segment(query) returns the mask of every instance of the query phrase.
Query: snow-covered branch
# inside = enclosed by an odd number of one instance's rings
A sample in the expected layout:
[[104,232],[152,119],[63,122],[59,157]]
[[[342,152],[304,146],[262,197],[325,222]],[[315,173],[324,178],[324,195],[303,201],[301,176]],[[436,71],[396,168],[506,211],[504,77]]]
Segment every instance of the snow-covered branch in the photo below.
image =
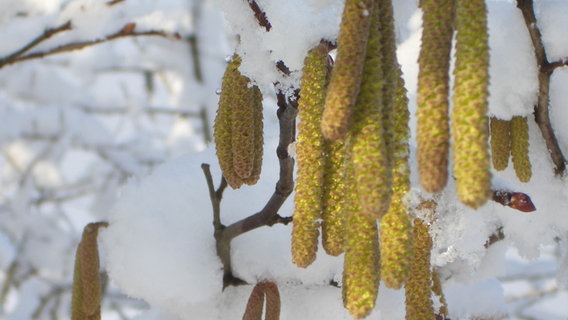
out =
[[541,32],[537,24],[537,20],[535,14],[533,0],[517,0],[517,6],[521,11],[533,44],[537,64],[539,68],[538,80],[539,84],[538,89],[538,98],[534,113],[536,122],[540,129],[555,167],[555,173],[560,176],[564,175],[566,168],[566,159],[561,150],[553,128],[550,121],[549,109],[550,89],[550,81],[552,73],[558,64],[551,65],[548,59]]

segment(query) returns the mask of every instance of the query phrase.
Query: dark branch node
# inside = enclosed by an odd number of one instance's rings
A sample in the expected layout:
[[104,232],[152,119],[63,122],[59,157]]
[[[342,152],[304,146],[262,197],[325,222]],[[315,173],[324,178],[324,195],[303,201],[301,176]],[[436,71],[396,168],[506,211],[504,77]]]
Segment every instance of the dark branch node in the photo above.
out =
[[268,32],[269,32],[272,26],[267,17],[265,12],[261,9],[255,0],[248,0],[249,5],[253,12],[257,20],[259,25],[264,28]]

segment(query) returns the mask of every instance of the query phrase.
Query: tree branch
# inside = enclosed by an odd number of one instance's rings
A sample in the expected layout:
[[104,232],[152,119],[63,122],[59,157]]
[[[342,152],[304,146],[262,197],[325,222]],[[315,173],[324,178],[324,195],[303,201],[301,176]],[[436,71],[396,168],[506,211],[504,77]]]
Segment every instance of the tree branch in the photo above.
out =
[[176,33],[172,34],[162,31],[155,30],[143,31],[135,31],[136,26],[135,23],[128,23],[123,28],[116,32],[99,39],[71,43],[62,45],[48,50],[25,54],[39,44],[47,40],[55,34],[73,29],[70,21],[65,24],[55,28],[48,29],[42,34],[20,49],[5,57],[0,59],[0,69],[4,67],[15,63],[34,59],[38,59],[57,54],[67,52],[78,50],[105,42],[127,37],[152,36],[158,36],[168,38],[181,39],[180,35]]
[[245,284],[243,280],[235,277],[232,272],[231,255],[231,241],[240,235],[263,226],[271,226],[278,223],[287,224],[292,221],[292,217],[283,217],[279,215],[278,211],[291,193],[294,187],[293,173],[294,169],[294,159],[288,154],[288,148],[295,138],[295,121],[298,109],[279,92],[279,106],[278,115],[280,127],[279,144],[277,148],[280,170],[279,180],[276,184],[275,191],[266,204],[260,211],[246,218],[227,226],[222,224],[220,214],[220,203],[223,192],[227,185],[225,179],[222,179],[220,187],[215,191],[213,181],[208,164],[201,164],[204,172],[208,186],[213,209],[214,236],[216,240],[216,247],[217,253],[223,265],[224,275],[223,280],[224,286]]
[[[551,64],[548,60],[542,39],[541,33],[537,25],[536,17],[534,11],[533,0],[517,0],[517,6],[521,11],[533,44],[537,64],[539,67],[538,81],[539,79],[539,88],[537,104],[534,111],[535,119],[545,141],[555,167],[555,173],[560,176],[564,174],[566,167],[566,160],[560,148],[549,118],[549,101],[550,79],[553,70],[558,66],[558,62]],[[560,65],[568,63],[564,60]]]
[[272,26],[267,17],[265,12],[261,9],[255,0],[247,0],[247,1],[257,20],[259,25],[264,28],[268,32],[269,32]]
[[72,26],[71,21],[67,21],[67,22],[57,27],[47,29],[40,35],[35,38],[27,44],[21,48],[3,58],[0,58],[0,68],[5,66],[14,62],[23,55],[41,43],[47,40],[56,34],[67,31],[71,30]]

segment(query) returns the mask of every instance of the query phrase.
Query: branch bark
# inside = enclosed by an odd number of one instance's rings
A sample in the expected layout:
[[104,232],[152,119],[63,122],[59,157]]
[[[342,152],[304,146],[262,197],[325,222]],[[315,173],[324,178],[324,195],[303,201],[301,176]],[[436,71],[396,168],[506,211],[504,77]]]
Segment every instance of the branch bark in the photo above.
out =
[[168,38],[181,39],[180,35],[176,33],[172,34],[162,31],[157,30],[139,31],[135,30],[136,25],[133,23],[128,23],[115,33],[103,37],[99,39],[76,42],[66,44],[44,51],[28,53],[31,49],[44,42],[56,34],[72,30],[72,23],[69,21],[63,25],[45,30],[43,33],[16,51],[0,59],[0,69],[6,66],[29,60],[38,59],[57,54],[78,50],[105,42],[127,37],[152,36],[158,36]]
[[256,18],[259,25],[260,26],[264,28],[267,32],[269,32],[272,26],[267,17],[265,12],[259,7],[258,3],[254,0],[247,0],[248,3]]
[[293,173],[294,169],[294,160],[288,152],[288,148],[295,138],[295,121],[298,111],[296,106],[279,93],[279,106],[278,113],[280,132],[277,153],[280,168],[279,179],[272,195],[263,208],[258,212],[228,226],[222,225],[220,211],[220,203],[223,192],[227,185],[225,179],[222,179],[220,187],[215,191],[208,164],[202,164],[202,168],[206,177],[213,209],[214,236],[216,240],[216,247],[217,253],[223,265],[224,274],[223,279],[224,287],[246,283],[233,275],[231,260],[231,241],[240,235],[263,226],[272,226],[279,223],[286,225],[292,221],[292,217],[283,217],[278,214],[280,208],[292,192],[294,187]]
[[566,65],[566,61],[550,63],[548,60],[541,33],[538,27],[534,9],[533,0],[517,0],[517,6],[521,11],[531,39],[534,49],[536,61],[539,68],[538,81],[539,79],[539,89],[537,103],[534,109],[535,120],[540,130],[545,141],[555,168],[556,175],[561,176],[565,173],[566,167],[566,160],[560,148],[553,129],[550,122],[549,111],[549,100],[550,80],[553,70],[561,65]]

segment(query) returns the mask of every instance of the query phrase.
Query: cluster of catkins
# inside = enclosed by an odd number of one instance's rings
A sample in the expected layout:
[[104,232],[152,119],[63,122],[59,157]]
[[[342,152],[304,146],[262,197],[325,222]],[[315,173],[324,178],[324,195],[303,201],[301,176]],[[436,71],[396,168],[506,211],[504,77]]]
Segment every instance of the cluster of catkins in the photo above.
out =
[[[374,308],[381,279],[390,288],[405,287],[407,319],[435,319],[431,296],[433,292],[443,301],[440,283],[430,264],[431,239],[428,231],[430,222],[435,219],[436,203],[428,200],[411,209],[405,200],[410,189],[408,159],[408,106],[400,69],[396,59],[393,21],[392,0],[346,0],[338,41],[336,62],[330,69],[327,44],[323,43],[309,51],[304,64],[299,104],[299,128],[297,148],[298,172],[292,240],[293,262],[305,268],[315,260],[321,228],[323,249],[330,255],[345,253],[342,287],[344,304],[354,318],[364,318]],[[454,169],[458,196],[463,203],[473,208],[483,205],[492,194],[489,151],[487,107],[489,58],[487,27],[487,9],[483,0],[422,0],[420,4],[423,11],[423,30],[418,90],[418,158],[420,182],[426,191],[435,193],[442,190],[447,184],[450,141],[450,123]],[[526,122],[515,127],[525,133],[509,133],[521,138],[511,141],[511,147],[499,151],[513,154],[513,162],[520,177],[530,176]],[[457,32],[455,77],[452,115],[448,115],[450,54],[455,30]],[[443,317],[447,311],[443,306],[436,314]]]
[[[324,40],[307,53],[302,71],[297,144],[297,174],[292,236],[292,260],[299,267],[307,267],[316,259],[320,230],[324,251],[335,256],[345,253],[342,291],[344,304],[354,318],[364,318],[374,309],[380,281],[390,288],[406,288],[406,319],[433,319],[447,315],[439,278],[430,265],[432,242],[428,229],[436,214],[436,202],[427,199],[412,209],[407,200],[410,189],[409,166],[409,110],[402,74],[396,55],[392,0],[346,0],[338,37],[336,61],[332,63],[329,54],[331,44]],[[489,146],[489,124],[487,112],[489,53],[487,27],[487,10],[484,0],[420,0],[423,13],[423,30],[419,64],[417,125],[418,167],[421,184],[424,190],[433,193],[442,191],[447,184],[449,148],[451,144],[453,157],[453,175],[460,201],[474,209],[483,205],[492,195]],[[261,94],[238,70],[240,58],[234,55],[225,72],[215,127],[217,154],[224,177],[232,188],[255,183],[260,173],[262,138]],[[520,181],[529,181],[531,172],[528,156],[528,131],[526,118],[514,117],[510,122],[492,118],[491,125],[493,164],[496,169],[504,170],[510,156]],[[450,59],[455,31],[456,62],[454,72],[453,111],[449,113]],[[434,312],[432,294],[438,296],[442,306]]]
[[214,125],[214,139],[216,143],[216,153],[224,178],[233,189],[237,189],[244,184],[253,185],[258,181],[261,173],[263,149],[263,126],[262,103],[262,94],[259,88],[251,83],[250,79],[240,73],[239,69],[242,59],[235,53],[228,64],[223,77],[219,103]]
[[[299,103],[299,121],[296,151],[298,170],[292,238],[292,250],[293,262],[300,267],[306,267],[314,261],[317,253],[319,232],[321,227],[323,249],[330,255],[345,253],[342,289],[344,304],[354,318],[364,318],[374,309],[380,281],[393,288],[401,288],[408,281],[414,255],[425,256],[414,260],[428,263],[422,269],[430,269],[428,242],[419,243],[428,250],[417,250],[413,255],[413,232],[411,218],[405,199],[410,189],[408,159],[409,155],[408,102],[400,68],[397,61],[395,49],[393,10],[391,0],[346,0],[338,40],[336,60],[331,69],[329,55],[329,46],[324,41],[308,52],[304,64]],[[416,229],[423,236],[429,238],[427,231]],[[428,301],[432,289],[427,285]],[[418,291],[407,287],[408,292]]]

